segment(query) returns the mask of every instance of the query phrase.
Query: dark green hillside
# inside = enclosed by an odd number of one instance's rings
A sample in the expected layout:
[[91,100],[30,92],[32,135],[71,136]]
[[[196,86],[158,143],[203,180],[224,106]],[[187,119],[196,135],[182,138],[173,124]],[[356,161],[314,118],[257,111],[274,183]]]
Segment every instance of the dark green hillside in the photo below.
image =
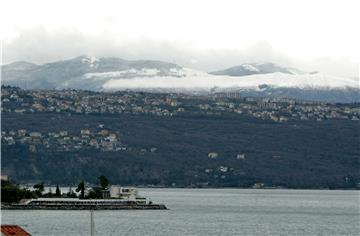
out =
[[[360,154],[359,139],[360,122],[350,120],[296,121],[281,123],[235,115],[209,116],[184,115],[173,117],[163,117],[147,115],[113,114],[94,115],[58,113],[2,113],[2,130],[7,132],[25,129],[29,132],[36,131],[44,134],[66,130],[71,140],[80,134],[80,129],[88,129],[92,132],[98,132],[101,124],[109,131],[117,134],[121,147],[127,147],[117,151],[107,151],[89,148],[60,150],[49,141],[42,141],[35,145],[33,151],[27,145],[17,141],[12,146],[2,142],[2,170],[18,182],[40,181],[48,181],[52,183],[76,183],[82,179],[95,183],[98,175],[105,174],[112,183],[142,185],[186,186],[250,187],[257,183],[263,183],[267,186],[279,186],[295,188],[354,188],[360,181]],[[209,158],[208,153],[216,153],[217,158]]]

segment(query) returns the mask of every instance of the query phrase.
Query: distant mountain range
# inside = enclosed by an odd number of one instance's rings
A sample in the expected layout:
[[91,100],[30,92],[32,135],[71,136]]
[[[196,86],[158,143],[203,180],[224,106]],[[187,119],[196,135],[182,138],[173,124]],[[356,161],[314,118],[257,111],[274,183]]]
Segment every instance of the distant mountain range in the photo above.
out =
[[48,63],[42,65],[38,65],[22,61],[4,65],[2,69],[2,79],[4,84],[14,85],[30,89],[58,89],[71,88],[78,89],[101,90],[103,84],[112,78],[116,78],[129,79],[135,77],[149,75],[155,75],[162,76],[169,75],[176,76],[176,74],[172,74],[172,70],[180,69],[181,67],[171,63],[157,61],[143,60],[131,61],[118,58],[103,58],[99,59],[95,57],[80,56],[73,59]]
[[149,60],[137,60],[133,61],[116,58],[101,58],[81,56],[72,59],[37,65],[32,63],[21,61],[2,66],[2,84],[22,87],[26,89],[81,89],[99,91],[109,91],[129,89],[162,92],[206,93],[213,92],[239,92],[245,96],[290,97],[294,98],[338,102],[360,102],[359,81],[352,79],[330,76],[315,72],[307,73],[297,69],[285,67],[271,63],[248,63],[222,70],[208,73],[182,67],[173,63]]

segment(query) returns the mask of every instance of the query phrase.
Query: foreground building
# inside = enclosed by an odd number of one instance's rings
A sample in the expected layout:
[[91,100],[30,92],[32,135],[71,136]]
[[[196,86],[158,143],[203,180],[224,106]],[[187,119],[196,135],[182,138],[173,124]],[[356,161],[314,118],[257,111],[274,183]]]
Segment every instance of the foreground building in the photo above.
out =
[[1,236],[31,236],[31,234],[30,234],[20,227],[21,226],[15,225],[1,225]]

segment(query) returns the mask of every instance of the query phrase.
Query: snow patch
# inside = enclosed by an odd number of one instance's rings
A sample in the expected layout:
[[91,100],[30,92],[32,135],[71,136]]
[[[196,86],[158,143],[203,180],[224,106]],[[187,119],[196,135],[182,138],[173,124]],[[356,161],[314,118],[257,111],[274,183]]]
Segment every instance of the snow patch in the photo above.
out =
[[185,74],[183,70],[183,69],[174,68],[170,68],[169,71],[169,75],[181,77],[186,75]]
[[183,68],[184,77],[167,76],[139,77],[135,77],[129,80],[113,78],[102,85],[105,90],[126,89],[155,89],[159,88],[164,89],[210,90],[215,87],[224,89],[225,88],[234,88],[253,89],[257,90],[264,85],[270,86],[276,88],[289,88],[312,89],[339,89],[354,88],[359,89],[359,81],[355,80],[324,75],[325,74],[316,74],[312,75],[308,74],[295,75],[277,72],[278,73],[260,74],[239,77],[229,76],[217,76],[191,69]]
[[122,78],[138,76],[155,76],[159,74],[160,70],[159,70],[155,68],[143,68],[139,70],[135,69],[124,70],[118,71],[102,72],[88,73],[84,74],[83,77],[85,79],[94,79],[98,80],[121,77]]
[[97,62],[101,62],[99,61],[101,60],[93,56],[89,57],[86,57],[81,59],[81,61],[84,65],[84,63],[88,63],[90,68],[91,66],[92,68],[95,67],[97,68],[98,65]]
[[243,68],[249,71],[259,72],[260,70],[252,65],[248,64],[245,64],[241,65]]

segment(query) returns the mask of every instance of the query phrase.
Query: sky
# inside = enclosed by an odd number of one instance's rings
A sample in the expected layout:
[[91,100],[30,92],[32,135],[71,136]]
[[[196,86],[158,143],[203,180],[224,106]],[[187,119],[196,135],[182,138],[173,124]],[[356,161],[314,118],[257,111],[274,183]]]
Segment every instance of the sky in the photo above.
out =
[[359,77],[360,48],[359,44],[360,40],[357,23],[360,22],[359,5],[357,0],[291,0],[220,0],[216,1],[208,0],[160,0],[84,1],[56,0],[52,1],[40,0],[24,1],[14,0],[4,0],[1,5],[0,22],[0,36],[2,43],[2,63],[5,64],[20,60],[40,63],[71,58],[81,55],[89,55],[101,57],[114,56],[126,59],[150,59],[174,62],[186,67],[208,71],[213,71],[248,62],[265,62],[269,61],[286,66],[291,66],[307,71],[319,71],[336,76]]

